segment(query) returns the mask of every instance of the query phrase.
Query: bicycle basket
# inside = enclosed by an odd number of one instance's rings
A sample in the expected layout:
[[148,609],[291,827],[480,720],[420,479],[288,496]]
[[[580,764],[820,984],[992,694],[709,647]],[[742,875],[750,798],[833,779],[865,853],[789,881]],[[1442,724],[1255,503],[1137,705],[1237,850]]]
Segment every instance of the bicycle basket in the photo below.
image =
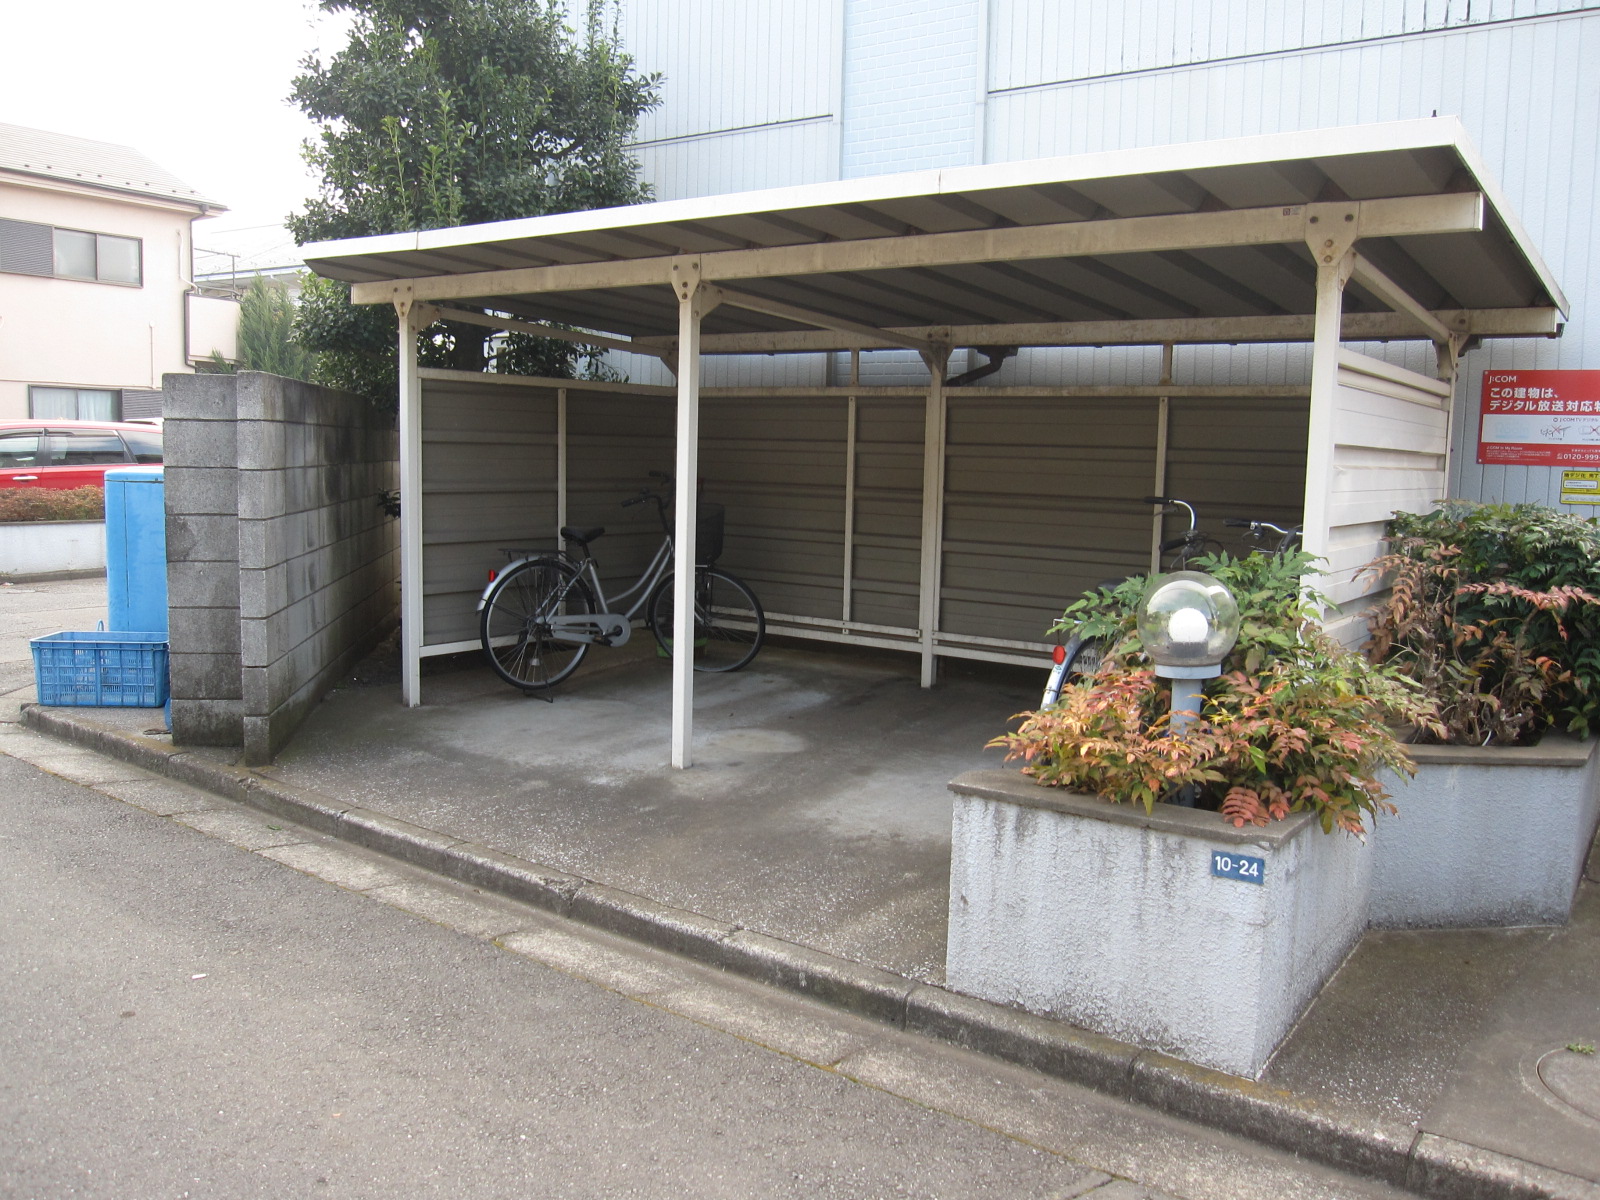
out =
[[723,549],[725,518],[725,507],[720,503],[700,503],[697,508],[696,539],[696,559],[698,564],[713,565],[720,556]]

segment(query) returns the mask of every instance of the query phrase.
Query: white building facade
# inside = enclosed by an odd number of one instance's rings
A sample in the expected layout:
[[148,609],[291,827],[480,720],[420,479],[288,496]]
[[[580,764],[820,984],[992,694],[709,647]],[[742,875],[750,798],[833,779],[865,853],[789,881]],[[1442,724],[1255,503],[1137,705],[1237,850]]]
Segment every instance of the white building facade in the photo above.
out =
[[[1068,155],[1439,115],[1459,115],[1573,308],[1563,338],[1491,341],[1466,354],[1453,401],[1451,494],[1484,499],[1560,503],[1560,468],[1482,465],[1476,462],[1479,391],[1486,370],[1600,368],[1600,324],[1587,302],[1600,291],[1593,198],[1600,183],[1600,7],[1573,0],[1320,0],[1283,5],[1255,0],[1133,0],[1118,6],[1059,0],[621,0],[624,42],[641,70],[663,73],[663,105],[642,121],[637,148],[645,177],[665,200],[920,169]],[[1161,375],[1161,350],[1023,351],[987,383],[1155,383]],[[1303,346],[1176,347],[1172,377],[1179,383],[1295,383],[1309,377],[1309,350]],[[707,382],[818,383],[848,368],[840,357],[795,357],[710,363]],[[891,383],[921,375],[909,355],[865,355],[862,378]],[[1433,351],[1424,342],[1359,348],[1429,373]],[[666,382],[648,369],[634,368],[634,379]]]
[[161,374],[191,370],[216,353],[229,360],[236,355],[237,303],[198,295],[192,276],[194,221],[225,210],[131,148],[15,126],[0,125],[0,418],[115,420],[160,414]]

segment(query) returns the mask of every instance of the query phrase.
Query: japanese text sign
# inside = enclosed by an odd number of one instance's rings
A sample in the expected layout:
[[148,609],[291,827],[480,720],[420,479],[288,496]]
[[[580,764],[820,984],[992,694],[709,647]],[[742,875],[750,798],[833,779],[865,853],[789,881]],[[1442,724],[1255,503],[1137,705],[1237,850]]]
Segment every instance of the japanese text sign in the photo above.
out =
[[1600,370],[1490,370],[1484,372],[1480,400],[1480,431],[1477,462],[1485,464],[1600,466]]

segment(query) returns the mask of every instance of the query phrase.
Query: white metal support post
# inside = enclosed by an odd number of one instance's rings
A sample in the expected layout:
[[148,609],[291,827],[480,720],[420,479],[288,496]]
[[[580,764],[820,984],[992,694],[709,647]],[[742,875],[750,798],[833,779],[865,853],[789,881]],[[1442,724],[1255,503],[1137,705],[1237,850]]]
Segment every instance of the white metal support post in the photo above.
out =
[[938,672],[935,637],[939,614],[944,502],[946,422],[944,383],[950,352],[948,345],[938,345],[922,353],[930,377],[925,416],[921,552],[919,595],[919,619],[921,650],[921,687],[930,688]]
[[[1440,379],[1450,384],[1450,396],[1446,403],[1454,408],[1460,377],[1461,358],[1474,340],[1464,334],[1453,334],[1447,342],[1436,343],[1437,374]],[[1452,411],[1446,425],[1448,432],[1444,468],[1444,474],[1448,491],[1454,478],[1457,448],[1454,415]]]
[[[842,585],[842,632],[849,634],[853,613],[853,590],[855,523],[855,494],[858,424],[858,397],[853,393],[847,398],[846,421],[846,456],[844,490],[844,515]],[[851,350],[850,356],[849,386],[853,389],[859,386],[860,366],[860,350]]]
[[560,537],[560,529],[568,525],[568,470],[569,466],[568,449],[568,389],[560,387],[557,391],[557,504],[556,537]]
[[673,629],[671,766],[682,769],[692,765],[693,672],[699,398],[701,374],[700,338],[702,317],[717,306],[701,289],[699,261],[690,259],[673,263],[672,280],[679,304],[679,334],[677,346],[677,420],[676,429]]
[[[1170,396],[1165,391],[1157,397],[1157,419],[1154,482],[1154,495],[1166,495],[1166,484],[1169,447]],[[1163,540],[1165,506],[1156,505],[1152,517],[1150,560],[1150,572],[1153,576],[1161,571],[1161,544]],[[1171,388],[1173,377],[1175,346],[1169,342],[1162,346],[1160,384],[1165,388]]]
[[1336,206],[1325,205],[1322,212],[1308,220],[1305,238],[1317,264],[1316,300],[1307,442],[1307,458],[1303,512],[1303,547],[1311,555],[1326,557],[1330,549],[1330,518],[1343,293],[1355,265],[1353,246],[1359,234],[1353,204],[1347,214],[1327,211]]
[[422,317],[409,299],[396,299],[394,303],[398,318],[400,479],[401,629],[402,700],[406,707],[420,706],[420,665],[424,618],[423,539],[421,405],[421,386],[418,370],[417,342],[418,322]]

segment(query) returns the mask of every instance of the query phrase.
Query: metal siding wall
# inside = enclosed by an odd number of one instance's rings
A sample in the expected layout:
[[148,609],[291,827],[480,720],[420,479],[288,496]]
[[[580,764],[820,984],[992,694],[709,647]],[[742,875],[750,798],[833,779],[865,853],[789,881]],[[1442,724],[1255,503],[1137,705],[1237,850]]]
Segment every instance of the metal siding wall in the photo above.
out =
[[623,0],[622,41],[643,73],[663,73],[662,105],[641,120],[637,136],[643,143],[831,116],[837,66],[833,56],[839,0],[786,0],[782,3],[751,3],[747,0]]
[[862,622],[910,628],[917,628],[921,533],[923,442],[925,403],[921,398],[863,397],[858,401],[853,607],[852,618]]
[[554,546],[556,539],[556,395],[553,389],[434,379],[422,379],[422,438],[424,647],[477,639],[476,599],[485,584],[487,570],[506,562],[502,547]]
[[[1065,604],[1086,588],[1147,567],[1149,512],[1138,500],[1153,486],[1156,401],[967,395],[950,394],[941,632],[1038,642]],[[504,562],[503,548],[555,548],[558,381],[494,383],[432,378],[423,380],[425,646],[476,640],[475,604],[488,568]],[[841,620],[849,404],[841,394],[758,397],[723,394],[703,399],[701,460],[703,496],[728,508],[723,564],[749,581],[772,614]],[[675,407],[671,396],[643,396],[573,388],[568,391],[568,524],[607,528],[596,548],[612,593],[638,577],[662,535],[652,506],[620,507],[655,471],[672,469]],[[908,629],[917,627],[924,402],[919,396],[858,397],[852,621]],[[1303,469],[1304,403],[1288,401],[1179,402],[1172,401],[1169,489],[1199,505],[1214,526],[1235,513],[1293,522],[1282,496],[1299,494]]]
[[1193,0],[1135,0],[1116,6],[1056,0],[992,0],[994,31],[990,89],[998,91],[1134,72],[1154,71],[1252,55],[1279,54],[1431,31],[1465,28],[1586,8],[1585,0],[1356,0],[1318,0],[1297,4],[1270,3],[1266,0]]
[[[1600,187],[1600,71],[1600,14],[1581,0],[1324,0],[1297,6],[1254,0],[1136,0],[1118,8],[1057,0],[988,0],[990,29],[978,29],[979,0],[795,0],[776,9],[711,0],[625,0],[625,36],[642,69],[668,69],[663,110],[647,119],[645,135],[685,139],[640,149],[662,196],[681,196],[834,177],[842,135],[850,174],[967,161],[975,143],[959,116],[963,105],[976,121],[977,46],[988,45],[984,159],[998,161],[1441,114],[1459,114],[1575,309],[1564,339],[1493,342],[1466,357],[1458,384],[1450,484],[1454,495],[1558,503],[1559,470],[1478,465],[1473,460],[1478,389],[1484,369],[1600,366],[1600,326],[1589,319],[1584,300],[1600,292],[1592,202]],[[1157,351],[1024,351],[992,383],[1155,382]],[[1177,379],[1194,382],[1304,382],[1310,371],[1304,347],[1207,347],[1178,350]],[[864,356],[864,377],[875,383],[921,382],[919,364],[887,354]],[[1417,371],[1430,371],[1429,347],[1401,343],[1359,349]],[[729,383],[779,382],[749,364],[730,369]],[[715,136],[722,122],[759,124],[750,132]],[[765,359],[788,382],[800,382],[791,363]],[[833,119],[789,126],[760,124],[811,116]],[[835,88],[843,88],[842,111],[831,112]]]
[[1044,397],[969,397],[949,392],[941,632],[1041,642],[1067,603],[1092,586],[1147,569],[1151,510],[1137,501],[1151,491],[1156,441],[1155,400],[1066,400]]
[[[1157,432],[1157,389],[1146,399],[1092,399],[964,397],[952,392],[948,421],[942,632],[1039,642],[1067,604],[1088,588],[1149,570],[1150,508],[1140,502],[1154,487]],[[1305,399],[1170,400],[1167,491],[1197,506],[1203,527],[1233,553],[1239,550],[1235,533],[1222,525],[1225,518],[1239,516],[1298,524],[1304,477],[1307,405]],[[1187,524],[1169,517],[1168,537],[1183,531]]]
[[[1175,399],[1171,401],[1166,494],[1184,499],[1197,507],[1200,527],[1230,553],[1241,553],[1237,532],[1223,526],[1227,517],[1266,520],[1285,527],[1301,523],[1306,461],[1308,398]],[[1175,536],[1187,529],[1186,518],[1169,517],[1164,536]]]
[[[1390,42],[1325,49],[992,95],[988,104],[988,156],[995,161],[1450,113],[1461,116],[1530,236],[1575,307],[1563,338],[1489,342],[1463,360],[1454,419],[1450,493],[1490,500],[1559,502],[1559,469],[1478,465],[1474,460],[1478,390],[1485,369],[1600,367],[1600,322],[1589,315],[1584,299],[1600,293],[1600,255],[1594,254],[1593,198],[1600,190],[1600,75],[1589,67],[1600,53],[1600,12],[1558,14],[1577,6],[1565,1],[1536,6],[1546,17],[1487,26],[1482,21],[1529,17],[1536,7],[1520,1],[1495,5],[1486,19],[1477,3],[1469,26],[1459,4],[1445,17],[1430,3],[1427,21],[1462,26]],[[1194,381],[1305,379],[1308,359],[1298,348],[1240,348],[1189,351],[1203,374],[1177,376]],[[1057,373],[1062,356],[1035,354],[1009,366],[998,382],[1035,382],[1079,376]],[[1360,346],[1365,353],[1422,372],[1430,371],[1431,351],[1425,345]],[[1100,357],[1150,366],[1149,352],[1117,350]],[[992,68],[996,83],[1030,67],[997,59]],[[994,0],[1020,11],[1035,0]],[[996,36],[995,47],[1018,47],[1014,39]]]
[[649,476],[653,470],[670,476],[674,469],[675,403],[669,395],[661,397],[570,391],[568,398],[568,524],[576,527],[601,526],[608,532],[593,548],[602,565],[601,582],[614,601],[619,590],[632,584],[649,563],[661,539],[662,529],[653,503],[622,508],[622,502],[646,487],[660,484]]
[[643,178],[651,182],[657,199],[666,200],[827,181],[837,177],[836,128],[826,116],[818,120],[709,135],[679,141],[640,144],[635,147]]
[[847,400],[836,396],[790,399],[757,399],[720,396],[703,400],[700,457],[704,500],[723,503],[727,510],[723,566],[749,582],[768,612],[838,620],[842,615],[846,478]]
[[1395,511],[1426,512],[1444,492],[1450,404],[1436,381],[1400,372],[1380,361],[1346,351],[1341,353],[1333,435],[1333,492],[1329,509],[1329,577],[1322,590],[1343,609],[1340,619],[1329,623],[1330,632],[1357,642],[1365,635],[1361,617],[1369,598],[1380,590],[1375,579],[1354,580],[1352,575],[1380,554],[1388,516]]
[[[476,603],[490,569],[506,563],[505,549],[557,549],[558,382],[479,382],[423,378],[424,647],[477,639]],[[596,549],[606,568],[601,580],[608,589],[631,582],[647,563],[662,534],[652,506],[621,509],[619,503],[649,481],[649,470],[672,470],[673,410],[671,399],[574,389],[568,393],[568,524],[606,527],[607,533]]]

